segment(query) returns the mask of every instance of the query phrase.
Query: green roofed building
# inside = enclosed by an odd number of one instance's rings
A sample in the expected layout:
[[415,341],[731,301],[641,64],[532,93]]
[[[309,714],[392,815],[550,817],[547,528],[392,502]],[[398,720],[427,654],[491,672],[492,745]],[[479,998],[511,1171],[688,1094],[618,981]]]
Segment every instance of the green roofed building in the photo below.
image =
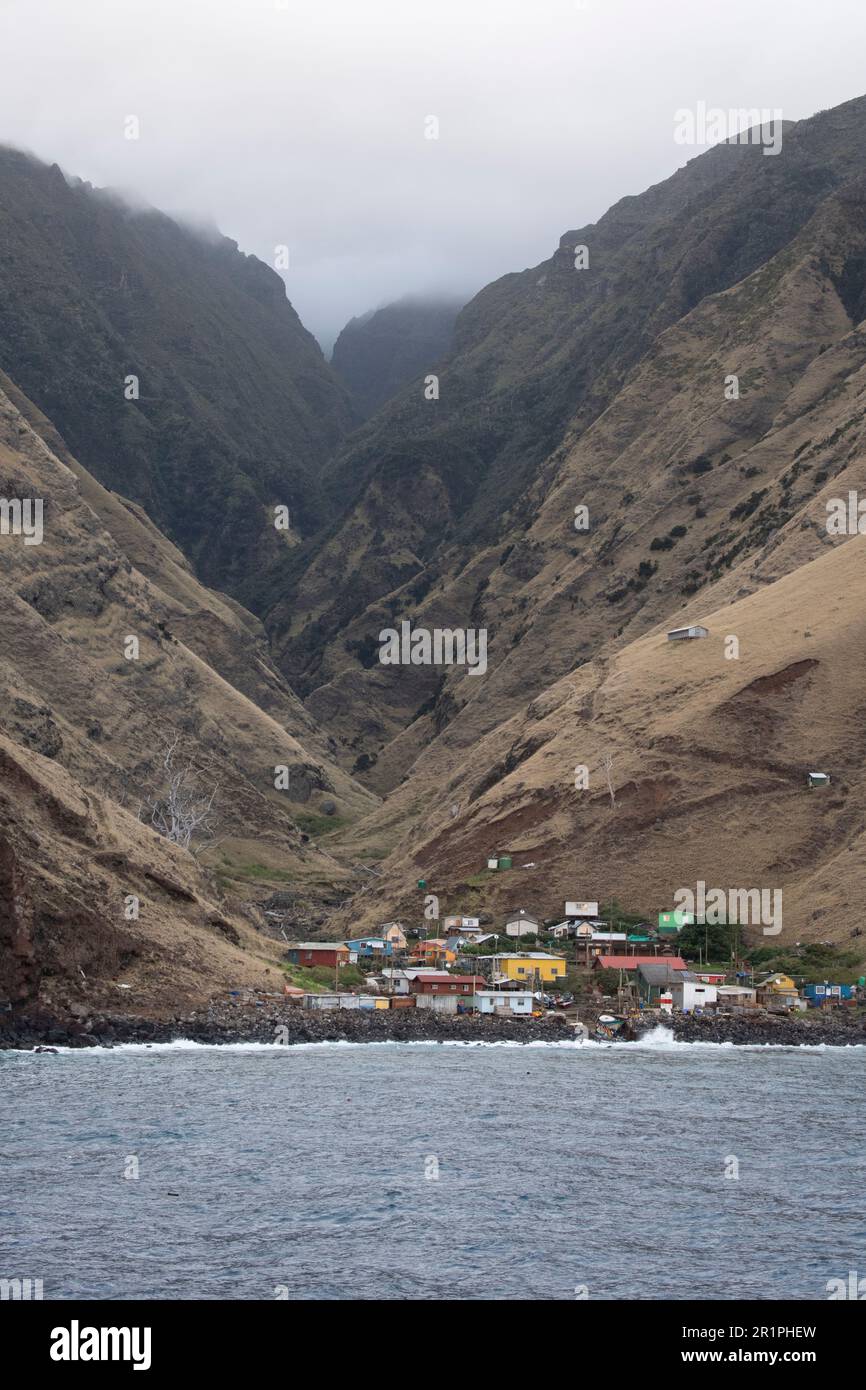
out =
[[678,933],[685,925],[694,925],[694,914],[677,909],[660,912],[658,916],[658,931],[660,935],[672,935]]

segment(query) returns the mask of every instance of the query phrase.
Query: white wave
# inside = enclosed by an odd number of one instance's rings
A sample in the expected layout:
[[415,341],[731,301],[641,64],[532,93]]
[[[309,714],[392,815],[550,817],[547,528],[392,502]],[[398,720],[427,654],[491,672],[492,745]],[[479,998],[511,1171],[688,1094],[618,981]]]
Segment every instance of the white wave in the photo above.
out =
[[[689,1041],[675,1038],[671,1029],[658,1025],[637,1041],[586,1038],[568,1038],[522,1042],[517,1040],[443,1039],[354,1041],[346,1039],[283,1044],[262,1042],[203,1043],[188,1039],[149,1043],[119,1043],[112,1046],[95,1046],[83,1048],[57,1046],[53,1051],[62,1056],[92,1055],[111,1056],[143,1053],[216,1052],[232,1054],[279,1053],[339,1049],[401,1048],[523,1049],[590,1052],[614,1050],[621,1053],[648,1052],[653,1053],[732,1050],[745,1051],[765,1050],[821,1053],[858,1052],[866,1050],[865,1043],[832,1044],[736,1043],[729,1041]],[[18,1055],[36,1055],[32,1049],[8,1049]]]

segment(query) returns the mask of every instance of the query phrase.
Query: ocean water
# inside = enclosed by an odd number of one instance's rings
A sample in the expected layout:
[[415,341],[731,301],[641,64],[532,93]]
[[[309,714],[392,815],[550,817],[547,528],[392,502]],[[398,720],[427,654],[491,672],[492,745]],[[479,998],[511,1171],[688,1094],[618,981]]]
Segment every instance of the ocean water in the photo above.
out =
[[826,1281],[866,1270],[864,1103],[866,1048],[752,1048],[671,1042],[660,1032],[639,1044],[199,1046],[188,1044],[40,1054],[0,1052],[0,1277],[42,1278],[45,1298],[424,1299],[826,1299]]

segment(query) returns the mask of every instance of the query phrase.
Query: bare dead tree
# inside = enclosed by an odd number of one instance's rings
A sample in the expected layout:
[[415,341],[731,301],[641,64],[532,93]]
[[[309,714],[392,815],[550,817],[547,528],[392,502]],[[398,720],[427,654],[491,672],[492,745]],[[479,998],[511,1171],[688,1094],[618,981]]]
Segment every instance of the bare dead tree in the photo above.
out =
[[[214,839],[213,811],[218,785],[209,792],[201,786],[199,775],[191,762],[178,762],[177,755],[180,738],[178,734],[168,746],[162,760],[163,784],[153,790],[139,810],[139,818],[143,820],[146,815],[156,832],[184,849],[197,853]],[[204,840],[195,850],[190,849],[194,835]]]
[[613,754],[607,750],[601,757],[601,768],[605,774],[608,789],[612,806],[615,810],[615,794],[612,782]]

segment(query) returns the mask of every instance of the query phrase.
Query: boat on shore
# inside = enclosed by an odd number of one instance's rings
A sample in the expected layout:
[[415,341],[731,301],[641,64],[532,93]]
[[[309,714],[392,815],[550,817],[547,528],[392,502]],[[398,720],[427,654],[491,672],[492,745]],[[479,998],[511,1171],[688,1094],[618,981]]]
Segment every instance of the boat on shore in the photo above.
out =
[[628,1020],[623,1016],[608,1014],[600,1014],[596,1021],[595,1038],[601,1040],[613,1040],[622,1039],[628,1034]]

